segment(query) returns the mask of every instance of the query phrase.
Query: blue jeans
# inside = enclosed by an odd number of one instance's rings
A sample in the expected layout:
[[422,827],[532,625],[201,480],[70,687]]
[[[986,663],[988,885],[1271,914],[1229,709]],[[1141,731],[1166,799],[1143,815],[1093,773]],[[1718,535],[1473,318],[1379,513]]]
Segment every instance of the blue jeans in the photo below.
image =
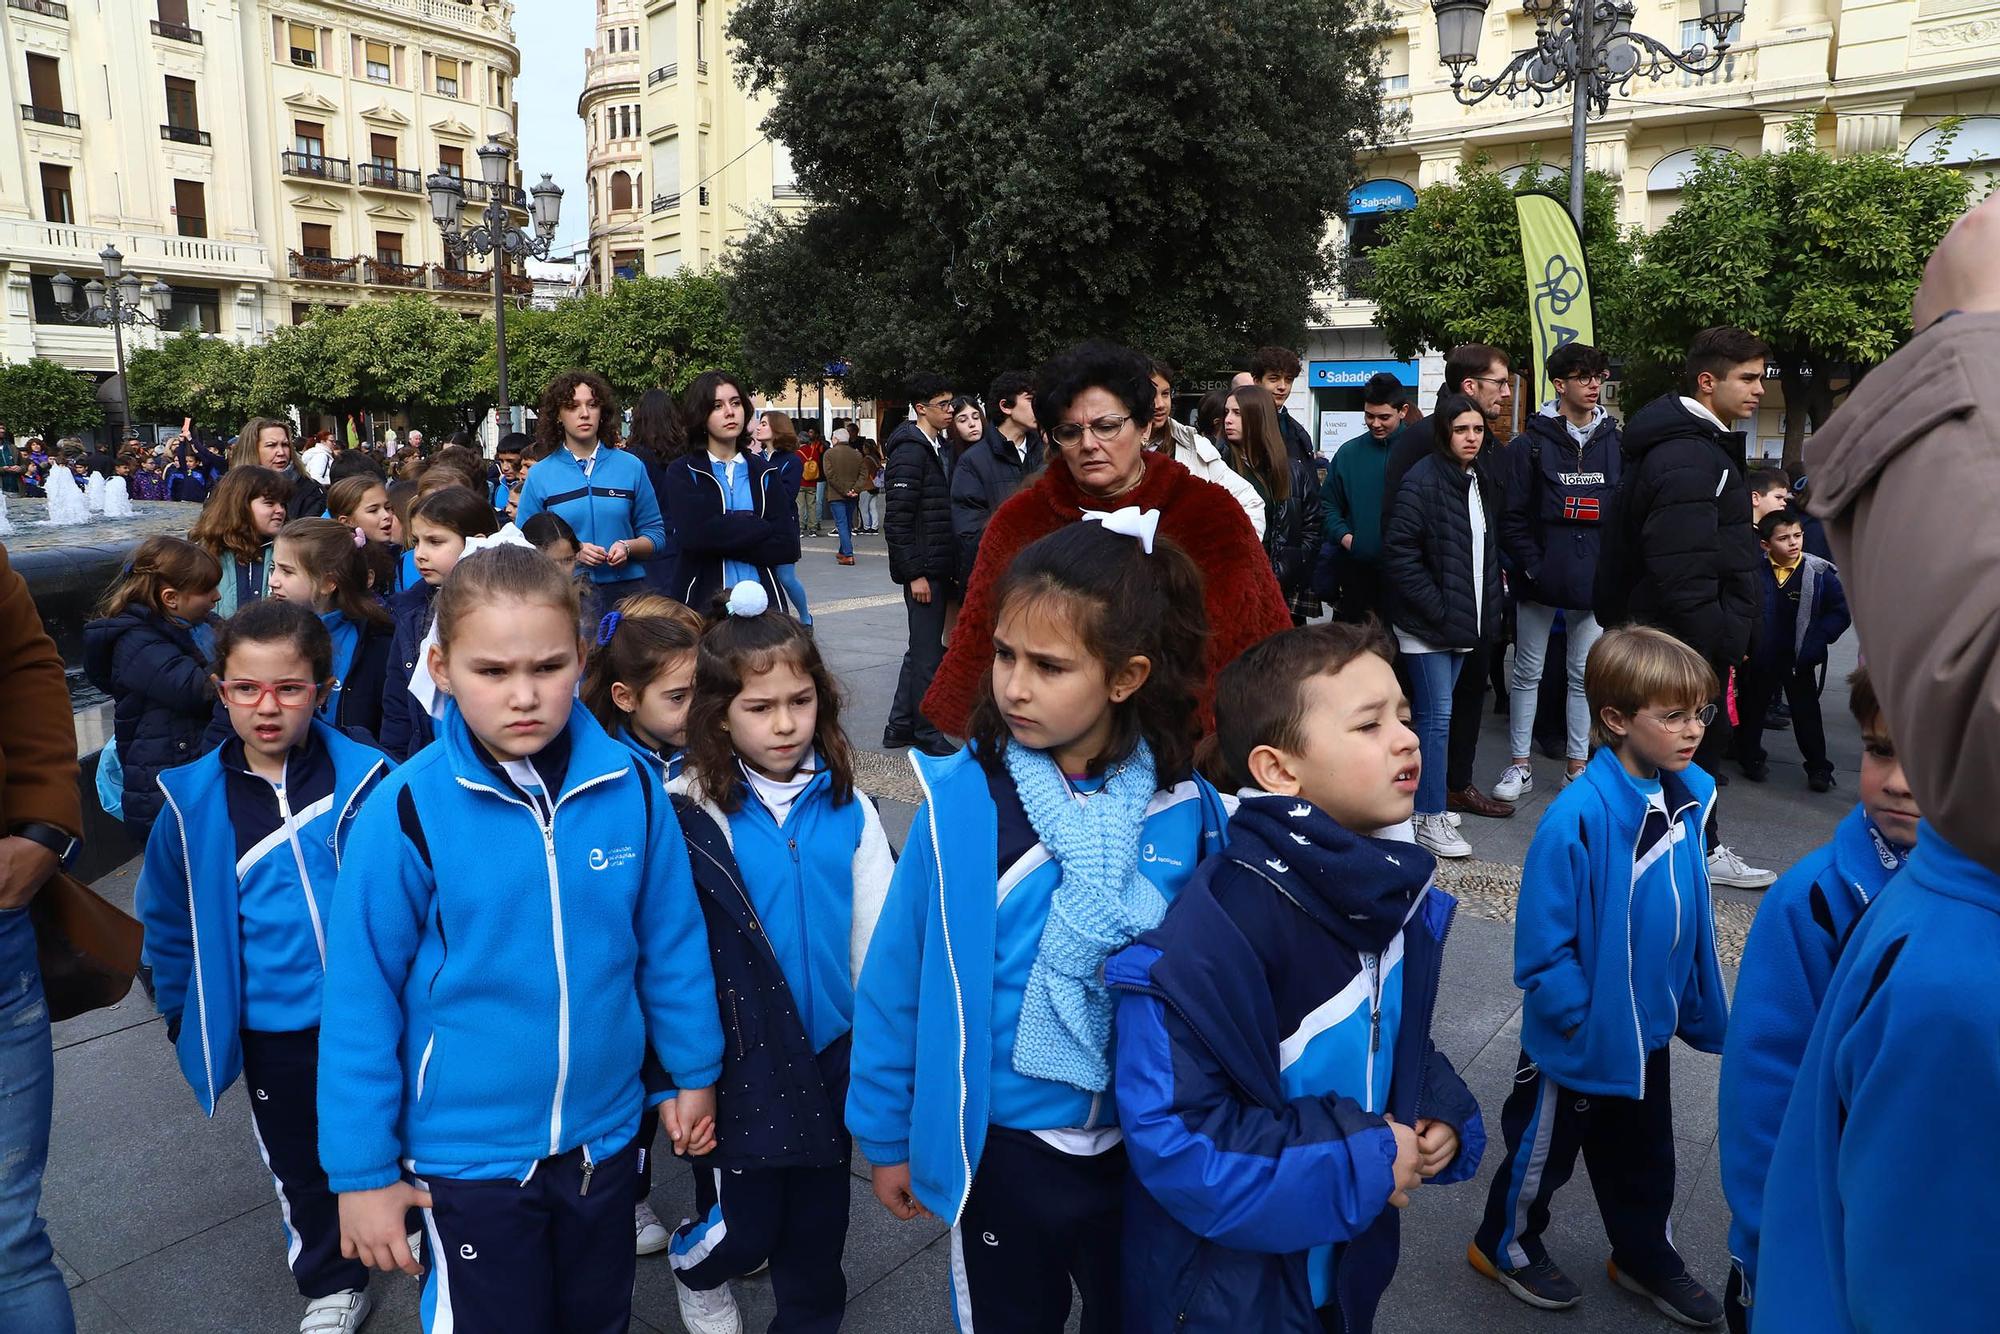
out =
[[1453,693],[1458,678],[1469,654],[1452,652],[1404,654],[1403,659],[1409,674],[1414,695],[1412,702],[1414,729],[1420,738],[1422,765],[1414,813],[1424,815],[1443,813],[1446,804],[1449,739]]
[[802,625],[811,626],[812,620],[803,587],[798,578],[794,563],[772,568],[773,574],[793,606],[795,615]]
[[839,555],[850,558],[854,554],[852,540],[857,500],[837,498],[829,502],[837,528],[839,541]]
[[38,1211],[48,1151],[52,1112],[53,1060],[50,1028],[36,953],[35,936],[26,909],[0,911],[0,1330],[36,1331],[40,1334],[74,1334],[74,1317],[65,1284],[53,1261],[53,1249]]

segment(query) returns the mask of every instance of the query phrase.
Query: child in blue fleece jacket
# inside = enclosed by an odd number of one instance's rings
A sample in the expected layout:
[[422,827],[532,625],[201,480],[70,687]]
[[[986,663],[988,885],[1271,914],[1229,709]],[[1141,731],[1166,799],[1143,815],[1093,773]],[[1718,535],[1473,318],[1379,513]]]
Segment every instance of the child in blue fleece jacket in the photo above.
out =
[[1515,975],[1523,996],[1522,1050],[1502,1120],[1508,1150],[1493,1179],[1484,1220],[1467,1252],[1471,1265],[1526,1303],[1546,1310],[1574,1307],[1583,1293],[1552,1260],[1542,1242],[1553,1199],[1583,1153],[1612,1247],[1608,1277],[1682,1323],[1701,1327],[1721,1322],[1721,1303],[1690,1275],[1670,1236],[1675,1170],[1668,1045],[1676,1035],[1703,1052],[1722,1050],[1728,1003],[1717,956],[1702,830],[1715,798],[1715,783],[1692,760],[1711,719],[1717,687],[1712,671],[1697,652],[1656,628],[1624,628],[1606,633],[1588,656],[1585,684],[1597,750],[1581,779],[1564,790],[1541,819],[1525,861],[1516,924]]
[[577,587],[542,553],[505,544],[461,560],[438,594],[430,668],[449,700],[435,741],[380,787],[360,813],[332,909],[319,1087],[322,1161],[339,1202],[343,1248],[372,1267],[418,1272],[403,1227],[407,1207],[422,1207],[430,1268],[421,1308],[426,1331],[622,1330],[630,1316],[642,1066],[650,1048],[679,1092],[660,1113],[678,1148],[710,1149],[722,1040],[706,940],[677,821],[653,770],[608,736],[573,695],[582,669]]
[[1902,867],[1916,843],[1920,815],[1866,667],[1849,676],[1850,706],[1863,734],[1859,805],[1837,827],[1833,840],[1796,864],[1765,896],[1744,950],[1722,1068],[1719,1094],[1721,1179],[1732,1213],[1730,1240],[1733,1269],[1724,1302],[1732,1331],[1739,1334],[1751,1327],[1765,1176],[1805,1050],[1849,933]]
[[1136,1187],[1127,1191],[1124,1288],[1127,1329],[1273,1334],[1366,1333],[1397,1264],[1401,1210],[1418,1181],[1463,1182],[1477,1170],[1485,1135],[1476,1101],[1429,1036],[1453,900],[1432,885],[1435,858],[1417,845],[1367,835],[1410,820],[1422,755],[1380,631],[1334,624],[1282,632],[1247,651],[1220,674],[1215,709],[1222,762],[1248,781],[1224,851],[1208,859],[1159,926],[1109,961],[1105,978],[1119,992],[1117,1102]]

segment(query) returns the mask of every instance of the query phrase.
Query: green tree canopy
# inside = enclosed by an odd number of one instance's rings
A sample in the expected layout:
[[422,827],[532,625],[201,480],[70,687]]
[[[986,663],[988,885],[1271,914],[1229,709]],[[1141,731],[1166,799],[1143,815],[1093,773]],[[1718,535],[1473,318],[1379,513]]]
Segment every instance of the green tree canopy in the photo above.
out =
[[90,380],[51,359],[36,357],[20,363],[0,365],[0,419],[18,438],[39,434],[51,447],[59,437],[105,426],[105,414]]
[[[1511,186],[1481,157],[1461,166],[1454,182],[1436,184],[1420,192],[1415,209],[1392,217],[1385,226],[1383,241],[1353,268],[1355,285],[1378,306],[1376,321],[1398,357],[1414,357],[1424,348],[1443,350],[1471,341],[1505,349],[1519,366],[1533,351],[1516,195],[1533,191],[1568,198],[1568,174],[1532,168]],[[1612,176],[1586,175],[1584,241],[1589,266],[1598,341],[1614,356],[1618,354],[1618,326],[1631,289],[1634,261],[1632,239],[1620,233],[1616,211],[1619,184]]]
[[1680,206],[1658,231],[1644,238],[1627,337],[1628,382],[1641,392],[1665,388],[1691,337],[1702,328],[1728,323],[1753,330],[1771,344],[1786,398],[1785,464],[1796,471],[1808,426],[1816,429],[1832,412],[1838,390],[1859,371],[1884,359],[1909,336],[1910,304],[1930,253],[1967,204],[1972,186],[1959,172],[1935,162],[1908,165],[1893,150],[1838,158],[1816,145],[1810,120],[1790,126],[1786,150],[1752,157],[1706,152],[1683,186]]
[[[760,240],[733,257],[735,280],[765,297],[739,311],[763,381],[781,369],[850,361],[852,392],[898,392],[910,372],[938,368],[971,385],[1091,334],[1118,338],[1194,370],[1222,369],[1255,342],[1297,343],[1333,267],[1325,230],[1358,179],[1357,152],[1382,139],[1383,115],[1374,73],[1384,16],[1375,0],[1162,0],[1139,6],[1096,0],[991,0],[974,6],[931,0],[741,0],[730,28],[747,61],[746,82],[775,101],[763,129],[788,147],[800,183],[816,202],[803,225],[758,224]],[[826,280],[781,290],[771,277],[816,272]]]
[[471,320],[423,298],[408,295],[389,302],[368,302],[339,310],[317,309],[304,323],[279,328],[257,357],[251,395],[260,403],[284,403],[345,417],[373,410],[401,411],[415,425],[434,432],[462,423],[493,400],[493,387],[481,368],[487,361],[493,330],[489,320]]
[[137,348],[127,355],[128,393],[134,415],[165,421],[191,416],[197,426],[233,433],[250,417],[280,412],[286,404],[283,398],[259,398],[258,363],[264,348],[204,335],[191,329],[164,338],[158,348]]
[[[510,394],[516,402],[534,406],[553,377],[576,367],[601,373],[626,405],[655,386],[677,394],[705,369],[746,372],[742,333],[733,320],[722,281],[714,274],[685,271],[669,277],[642,277],[615,282],[608,293],[590,293],[560,303],[552,310],[509,313],[508,326]],[[495,382],[489,325],[489,344],[483,349],[479,377],[483,385]]]

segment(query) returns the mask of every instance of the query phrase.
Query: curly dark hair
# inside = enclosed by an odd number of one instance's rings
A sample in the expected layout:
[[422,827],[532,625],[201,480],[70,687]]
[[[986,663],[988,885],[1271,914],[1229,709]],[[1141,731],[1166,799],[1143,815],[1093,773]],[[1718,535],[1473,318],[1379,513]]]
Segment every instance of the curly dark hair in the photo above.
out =
[[535,431],[537,441],[559,448],[564,446],[565,438],[559,413],[571,403],[577,387],[589,387],[600,409],[598,440],[614,447],[619,443],[621,409],[615,394],[606,380],[596,372],[580,369],[573,369],[554,378],[544,391],[539,405]]
[[749,678],[785,660],[813,681],[818,700],[813,743],[832,778],[832,799],[836,805],[846,805],[854,794],[854,754],[839,721],[842,693],[838,682],[826,665],[811,634],[795,618],[772,609],[755,616],[733,616],[726,611],[728,589],[719,591],[697,651],[694,695],[689,712],[685,770],[699,794],[729,814],[741,808],[744,787],[726,724],[728,709]]
[[[1174,542],[1158,536],[1150,556],[1134,538],[1114,533],[1095,522],[1075,522],[1031,544],[1016,556],[995,593],[996,626],[1013,610],[1038,604],[1068,618],[1081,647],[1112,673],[1140,655],[1150,660],[1151,672],[1140,688],[1114,707],[1111,731],[1104,752],[1090,759],[1086,773],[1095,778],[1126,758],[1143,737],[1153,750],[1158,781],[1163,789],[1187,777],[1193,770],[1198,692],[1206,666],[1208,627],[1203,577],[1192,559]],[[969,731],[979,760],[996,773],[1010,734],[989,683],[974,709]]]
[[1115,396],[1143,431],[1152,419],[1155,391],[1150,360],[1132,349],[1105,341],[1092,341],[1075,346],[1047,361],[1037,370],[1031,392],[1038,426],[1046,435],[1062,423],[1073,401],[1088,388],[1103,388]]

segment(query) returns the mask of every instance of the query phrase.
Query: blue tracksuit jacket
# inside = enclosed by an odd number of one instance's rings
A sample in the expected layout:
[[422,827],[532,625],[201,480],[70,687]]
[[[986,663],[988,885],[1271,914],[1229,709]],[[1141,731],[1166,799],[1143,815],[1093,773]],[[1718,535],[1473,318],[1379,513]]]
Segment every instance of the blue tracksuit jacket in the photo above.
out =
[[[599,444],[590,471],[565,447],[538,463],[521,488],[514,522],[524,525],[530,518],[546,509],[557,513],[569,523],[581,542],[607,547],[618,541],[649,537],[656,551],[665,549],[665,524],[654,487],[640,459],[613,446]],[[592,582],[599,585],[637,585],[646,578],[643,562],[631,561],[622,566],[599,565],[586,569]],[[628,592],[622,588],[606,595],[614,601]]]
[[[153,972],[155,1004],[176,1034],[177,1061],[204,1111],[212,1116],[219,1098],[241,1073],[245,969],[241,896],[252,877],[265,881],[258,892],[299,895],[298,929],[313,934],[312,949],[325,968],[324,928],[335,896],[336,878],[361,806],[391,767],[378,752],[315,720],[312,732],[333,763],[332,793],[300,810],[281,802],[282,823],[245,852],[231,823],[222,750],[159,775],[164,806],[148,840],[135,902],[145,928],[144,959]],[[317,1000],[284,1027],[303,1030],[322,1022]]]
[[[781,827],[746,782],[739,787],[739,808],[727,814],[710,802],[701,803],[726,836],[764,934],[777,959],[815,1054],[852,1030],[855,984],[888,889],[895,863],[876,809],[866,796],[856,791],[845,805],[833,802],[831,774],[822,770],[795,799]],[[688,778],[671,781],[669,792],[698,799]]]
[[497,1178],[524,1174],[539,1160],[581,1147],[593,1159],[621,1150],[641,1123],[641,1066],[649,1043],[679,1087],[708,1087],[720,1070],[721,1036],[704,933],[677,822],[656,778],[576,704],[565,731],[535,760],[554,803],[547,813],[485,759],[454,705],[440,724],[438,739],[381,785],[358,816],[332,912],[320,1069],[321,1159],[336,1193],[392,1184],[404,1164],[420,1176]]
[[1460,1154],[1435,1181],[1456,1183],[1474,1175],[1486,1138],[1476,1101],[1429,1037],[1453,899],[1431,886],[1434,858],[1414,845],[1356,836],[1297,798],[1245,794],[1224,851],[1208,860],[1157,929],[1107,962],[1106,979],[1121,992],[1116,1032],[1118,1108],[1135,1181],[1126,1207],[1124,1301],[1128,1329],[1319,1333],[1315,1307],[1332,1307],[1344,1331],[1366,1331],[1398,1262],[1400,1215],[1389,1206],[1396,1149],[1385,1112],[1407,1125],[1432,1116],[1459,1130]]
[[[987,774],[968,748],[944,759],[911,756],[925,797],[895,872],[857,989],[848,1124],[859,1146],[876,1166],[909,1162],[913,1193],[937,1216],[955,1225],[971,1188],[990,1118],[999,881],[999,821]],[[1228,816],[1221,796],[1197,777],[1155,798],[1140,835],[1154,852],[1141,866],[1171,899],[1202,859],[1220,846]]]
[[[1581,781],[1569,784],[1545,812],[1525,859],[1516,925],[1515,978],[1524,993],[1521,1045],[1550,1079],[1575,1092],[1637,1099],[1644,1096],[1644,1065],[1650,1048],[1643,1017],[1670,993],[1679,999],[1675,1033],[1700,1051],[1721,1052],[1727,1022],[1727,997],[1715,948],[1712,903],[1702,849],[1704,823],[1715,798],[1715,782],[1697,766],[1660,775],[1669,812],[1680,828],[1677,840],[1662,840],[1663,853],[1636,879],[1634,850],[1642,833],[1645,805],[1612,749],[1604,747],[1592,758]],[[1679,939],[1634,933],[1659,917],[1639,902],[1648,895],[1672,895],[1672,919],[1694,929],[1691,977],[1669,978],[1666,965]]]
[[1848,1331],[1966,1331],[1991,1329],[2000,1306],[2000,1269],[1993,1262],[1995,1236],[2000,1236],[2000,1141],[1989,1129],[2000,1116],[2000,991],[1993,985],[1993,961],[2000,956],[2000,875],[1964,855],[1927,823],[1893,888],[1861,916],[1836,967],[1775,1147],[1763,1199],[1754,1316],[1755,1334],[1844,1334]]
[[1771,1156],[1808,1042],[1850,930],[1901,867],[1908,851],[1889,844],[1859,805],[1837,827],[1833,840],[1792,867],[1764,896],[1744,951],[1724,1051],[1719,1094],[1721,1180],[1731,1210],[1730,1249],[1754,1297],[1760,1215]]

